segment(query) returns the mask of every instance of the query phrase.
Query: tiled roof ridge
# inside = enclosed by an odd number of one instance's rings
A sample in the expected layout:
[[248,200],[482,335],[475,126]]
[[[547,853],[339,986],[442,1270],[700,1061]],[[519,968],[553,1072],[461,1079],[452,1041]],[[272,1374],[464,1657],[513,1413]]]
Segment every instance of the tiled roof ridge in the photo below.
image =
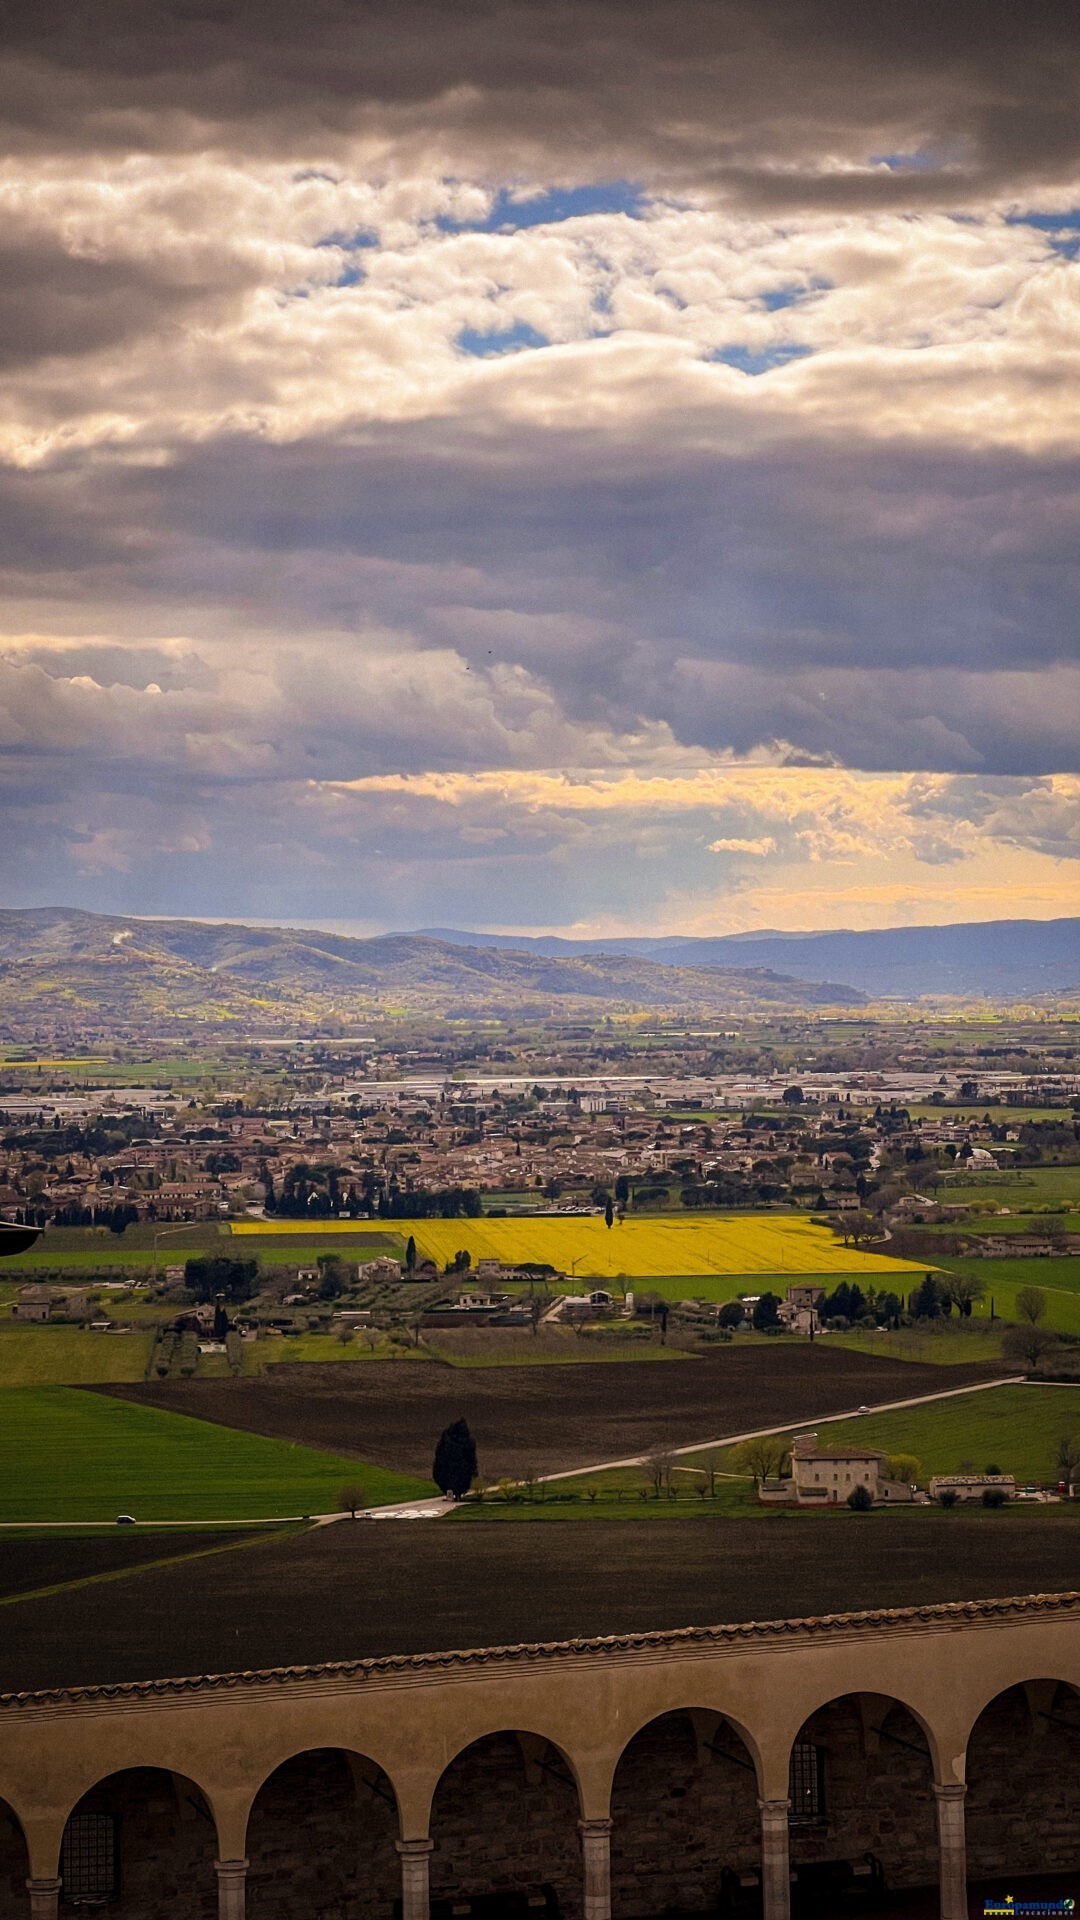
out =
[[635,1650],[657,1650],[761,1640],[770,1637],[803,1638],[871,1626],[938,1625],[980,1621],[1012,1614],[1051,1613],[1080,1608],[1080,1592],[1066,1592],[933,1604],[679,1629],[664,1629],[557,1641],[362,1658],[353,1660],[170,1678],[0,1693],[0,1707],[128,1700],[231,1689],[245,1685],[310,1681],[333,1677],[366,1679],[391,1673],[451,1670],[515,1660],[534,1660]]

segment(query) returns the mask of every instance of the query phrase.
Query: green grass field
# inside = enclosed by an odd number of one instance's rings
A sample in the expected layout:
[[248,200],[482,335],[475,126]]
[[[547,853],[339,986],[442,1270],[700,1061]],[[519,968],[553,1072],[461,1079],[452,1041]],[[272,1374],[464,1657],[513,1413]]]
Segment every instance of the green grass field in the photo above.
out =
[[41,1385],[80,1385],[143,1380],[153,1344],[153,1334],[100,1335],[75,1327],[0,1324],[0,1389]]
[[1072,1110],[1067,1107],[1020,1107],[998,1103],[967,1103],[961,1106],[929,1103],[907,1102],[905,1107],[912,1118],[965,1122],[982,1120],[988,1113],[993,1124],[1018,1125],[1027,1122],[1050,1120],[1072,1120]]
[[979,1472],[992,1462],[1023,1480],[1057,1481],[1056,1456],[1059,1441],[1065,1434],[1080,1439],[1080,1386],[1020,1385],[997,1388],[910,1408],[819,1424],[817,1429],[822,1445],[854,1444],[914,1454],[920,1463],[924,1480],[932,1473],[956,1471],[970,1461]]
[[[298,1223],[293,1231],[275,1232],[265,1245],[252,1244],[242,1250],[222,1243],[229,1240],[229,1224],[199,1220],[175,1235],[170,1233],[159,1238],[157,1257],[159,1271],[206,1251],[239,1253],[244,1257],[257,1254],[264,1266],[277,1263],[314,1265],[318,1258],[335,1253],[351,1261],[387,1256],[402,1258],[404,1241],[398,1234],[367,1226],[362,1247],[354,1234],[337,1228],[329,1235],[316,1235]],[[38,1279],[51,1272],[84,1277],[89,1282],[112,1266],[125,1274],[151,1271],[154,1256],[151,1228],[139,1224],[120,1236],[101,1229],[51,1229],[31,1250],[5,1263],[5,1285],[14,1274],[17,1283],[28,1275]]]
[[843,1333],[828,1333],[828,1342],[865,1354],[945,1367],[961,1364],[994,1363],[1001,1359],[1002,1332],[968,1321],[961,1327],[954,1316],[947,1321],[896,1329],[856,1329]]
[[617,1337],[605,1334],[576,1336],[570,1329],[544,1328],[535,1336],[523,1330],[494,1328],[489,1330],[432,1330],[425,1343],[438,1360],[463,1369],[527,1366],[684,1361],[695,1357],[674,1345],[661,1345],[659,1340]]
[[1080,1165],[1004,1169],[996,1175],[988,1175],[979,1172],[950,1174],[937,1191],[936,1198],[940,1204],[964,1203],[991,1210],[1002,1207],[1015,1208],[1052,1205],[1065,1207],[1080,1206]]
[[992,1301],[997,1316],[1010,1320],[1017,1319],[1016,1296],[1021,1288],[1035,1286],[1046,1294],[1047,1310],[1043,1325],[1050,1331],[1080,1334],[1080,1259],[1071,1256],[1020,1258],[1013,1259],[948,1257],[942,1256],[938,1263],[944,1269],[969,1273],[982,1281],[986,1289],[985,1298],[974,1307],[972,1321],[977,1324],[987,1319]]
[[149,1521],[208,1521],[285,1517],[337,1509],[342,1487],[359,1483],[372,1505],[431,1494],[431,1484],[348,1458],[111,1398],[61,1387],[26,1388],[0,1393],[0,1458],[7,1466],[0,1476],[0,1522],[54,1521],[61,1522],[111,1521],[121,1511]]
[[[368,1360],[423,1359],[430,1357],[426,1351],[383,1336],[373,1348],[355,1338],[345,1345],[333,1334],[314,1333],[279,1339],[264,1337],[256,1341],[245,1341],[242,1346],[242,1373],[247,1376],[260,1374],[277,1365],[291,1363],[359,1362]],[[206,1377],[210,1371],[205,1362],[218,1356],[202,1356],[199,1368],[199,1377]],[[227,1364],[217,1371],[228,1372]]]

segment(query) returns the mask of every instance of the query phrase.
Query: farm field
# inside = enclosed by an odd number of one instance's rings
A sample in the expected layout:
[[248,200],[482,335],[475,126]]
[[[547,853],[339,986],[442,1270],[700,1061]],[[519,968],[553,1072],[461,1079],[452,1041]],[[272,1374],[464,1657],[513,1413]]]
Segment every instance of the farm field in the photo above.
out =
[[997,1316],[1016,1320],[1016,1295],[1022,1287],[1036,1286],[1046,1294],[1047,1310],[1042,1325],[1051,1332],[1080,1334],[1080,1259],[1070,1256],[1055,1257],[985,1258],[941,1256],[938,1263],[943,1269],[969,1273],[980,1279],[986,1288],[986,1297],[974,1307],[972,1320],[985,1323],[992,1300]]
[[[126,1274],[149,1272],[154,1259],[151,1235],[146,1228],[134,1227],[120,1237],[99,1229],[55,1229],[46,1233],[33,1249],[4,1263],[5,1286],[29,1276],[37,1278],[59,1271],[92,1279],[113,1267]],[[317,1234],[317,1230],[306,1225],[302,1231],[284,1232],[272,1227],[273,1241],[264,1250],[253,1245],[243,1252],[259,1255],[264,1264],[283,1263],[313,1264],[323,1254],[340,1253],[349,1258],[401,1257],[404,1242],[395,1234],[366,1225],[364,1251],[360,1253],[353,1233],[342,1231],[339,1222],[327,1222],[331,1235]],[[208,1251],[237,1252],[228,1245],[229,1225],[199,1220],[179,1234],[161,1237],[158,1247],[158,1269]]]
[[222,1548],[248,1540],[253,1536],[246,1531],[207,1533],[114,1530],[74,1536],[62,1530],[48,1536],[0,1535],[0,1606],[16,1597],[34,1594],[77,1581],[110,1579],[146,1565],[212,1548]]
[[0,1327],[0,1388],[42,1385],[76,1385],[143,1380],[153,1344],[152,1334],[99,1335],[77,1327],[6,1324]]
[[529,1330],[509,1328],[432,1330],[426,1337],[426,1344],[438,1360],[464,1369],[547,1365],[564,1366],[622,1363],[684,1361],[698,1357],[673,1344],[663,1345],[657,1340],[605,1334],[576,1336],[569,1328],[545,1326],[534,1336]]
[[1072,1119],[1072,1110],[1068,1105],[1032,1107],[990,1102],[981,1104],[977,1101],[958,1105],[943,1105],[932,1102],[904,1102],[906,1109],[912,1118],[964,1122],[981,1120],[988,1114],[993,1124],[1016,1125],[1032,1121]]
[[1001,1169],[997,1174],[969,1173],[951,1174],[938,1190],[937,1198],[941,1204],[964,1203],[991,1211],[1001,1207],[1014,1208],[1056,1206],[1080,1206],[1080,1165]]
[[[534,1261],[549,1264],[573,1277],[574,1287],[591,1280],[711,1277],[723,1284],[715,1299],[733,1297],[739,1281],[802,1275],[874,1275],[886,1283],[890,1275],[913,1276],[926,1270],[912,1263],[842,1247],[828,1230],[801,1216],[694,1213],[674,1216],[631,1217],[608,1228],[602,1216],[403,1221],[396,1223],[402,1235],[414,1236],[419,1254],[444,1267],[458,1249],[467,1248],[474,1264],[485,1257],[511,1263]],[[275,1223],[246,1221],[232,1224],[232,1237],[265,1244],[278,1232]],[[327,1228],[341,1238],[341,1222],[327,1222]],[[353,1232],[362,1238],[366,1227],[358,1222]]]
[[117,1387],[114,1394],[145,1405],[198,1415],[206,1420],[333,1450],[354,1449],[366,1459],[425,1475],[429,1470],[434,1439],[450,1421],[464,1415],[476,1439],[481,1471],[489,1477],[580,1468],[664,1446],[695,1443],[769,1422],[802,1421],[999,1375],[1001,1365],[956,1367],[944,1381],[940,1368],[858,1354],[824,1342],[763,1341],[711,1347],[689,1361],[673,1365],[595,1365],[464,1368],[403,1361],[272,1368],[258,1380],[173,1380]]
[[343,1523],[137,1573],[122,1582],[87,1585],[11,1607],[0,1643],[0,1688],[117,1682],[234,1669],[238,1643],[252,1669],[413,1653],[795,1617],[1080,1588],[1080,1515],[1060,1508],[991,1513],[772,1516],[766,1521],[728,1517],[664,1529],[661,1551],[652,1528],[624,1519],[591,1526],[378,1525]]
[[0,1480],[0,1522],[55,1521],[108,1521],[124,1511],[141,1520],[206,1521],[288,1516],[336,1509],[341,1488],[348,1483],[362,1483],[372,1504],[430,1494],[431,1483],[339,1454],[320,1452],[100,1394],[59,1387],[21,1388],[0,1393],[0,1456],[8,1465]]
[[939,1236],[960,1232],[966,1235],[975,1234],[1004,1238],[1036,1232],[1043,1234],[1048,1228],[1061,1227],[1065,1232],[1077,1230],[1077,1221],[1073,1214],[1062,1212],[1053,1207],[1030,1207],[1026,1212],[1016,1211],[1005,1213],[959,1213],[948,1222],[935,1224],[921,1230],[927,1234]]
[[[340,1363],[344,1359],[357,1363],[375,1360],[392,1361],[403,1358],[424,1360],[430,1356],[423,1348],[405,1347],[384,1336],[373,1349],[354,1339],[346,1347],[335,1334],[308,1333],[286,1339],[261,1338],[257,1341],[244,1341],[242,1348],[242,1376],[260,1376],[269,1369],[280,1365]],[[206,1376],[206,1357],[200,1360],[199,1376]],[[221,1370],[223,1377],[229,1377],[230,1370],[226,1364]]]
[[1007,1386],[922,1406],[818,1425],[822,1445],[854,1444],[916,1455],[925,1478],[934,1472],[954,1472],[970,1461],[976,1471],[984,1471],[989,1462],[1015,1474],[1018,1480],[1057,1480],[1056,1457],[1059,1440],[1068,1434],[1080,1441],[1080,1387],[1030,1384]]
[[1001,1359],[1002,1337],[1000,1329],[991,1330],[988,1324],[976,1322],[973,1315],[971,1321],[960,1324],[954,1315],[947,1321],[894,1329],[884,1328],[871,1329],[855,1328],[844,1333],[829,1332],[829,1341],[855,1352],[947,1368],[975,1363],[998,1364]]

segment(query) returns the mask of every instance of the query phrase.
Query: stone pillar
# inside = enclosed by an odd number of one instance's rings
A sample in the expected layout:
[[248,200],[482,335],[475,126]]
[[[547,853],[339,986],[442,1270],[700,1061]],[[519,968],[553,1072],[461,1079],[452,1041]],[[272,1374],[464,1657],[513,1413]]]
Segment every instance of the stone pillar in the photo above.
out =
[[940,1910],[941,1920],[967,1920],[968,1911],[966,1862],[965,1807],[966,1787],[961,1784],[935,1784],[934,1791],[937,1809],[939,1856]]
[[611,1920],[610,1837],[613,1823],[610,1818],[579,1820],[583,1863],[583,1920]]
[[790,1920],[789,1799],[759,1800],[762,1846],[762,1888],[764,1920]]
[[247,1859],[215,1860],[215,1869],[218,1880],[218,1920],[245,1920]]
[[29,1894],[29,1908],[31,1920],[57,1920],[61,1882],[60,1878],[30,1878],[26,1883]]
[[402,1920],[429,1920],[430,1910],[429,1879],[429,1859],[434,1843],[430,1838],[399,1840],[395,1843],[401,1859],[402,1875]]

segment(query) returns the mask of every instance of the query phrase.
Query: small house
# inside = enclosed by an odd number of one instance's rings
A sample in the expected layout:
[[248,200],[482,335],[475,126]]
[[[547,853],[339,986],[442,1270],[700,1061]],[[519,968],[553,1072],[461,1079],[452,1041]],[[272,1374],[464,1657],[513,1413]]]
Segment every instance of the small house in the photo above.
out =
[[14,1317],[27,1321],[44,1322],[48,1321],[54,1306],[62,1310],[67,1301],[54,1293],[50,1288],[41,1285],[24,1287],[19,1293],[12,1311]]
[[868,1492],[874,1504],[904,1504],[913,1501],[914,1493],[911,1485],[888,1478],[885,1454],[877,1449],[850,1447],[820,1448],[815,1431],[795,1435],[792,1445],[790,1477],[784,1480],[764,1483],[758,1497],[770,1504],[795,1504],[807,1506],[842,1506],[857,1488]]

